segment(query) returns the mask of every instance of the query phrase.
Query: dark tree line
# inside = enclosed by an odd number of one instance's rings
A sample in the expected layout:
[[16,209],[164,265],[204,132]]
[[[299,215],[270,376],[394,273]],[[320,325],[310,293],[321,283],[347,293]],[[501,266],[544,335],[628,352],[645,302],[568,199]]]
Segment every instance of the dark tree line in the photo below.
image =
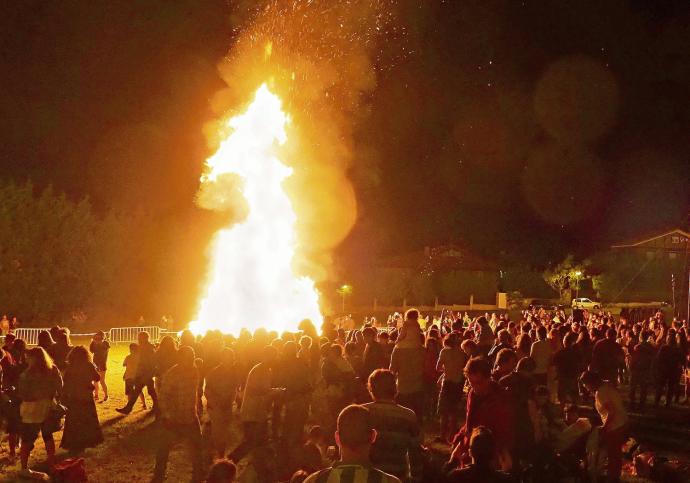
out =
[[199,280],[203,278],[203,255],[183,253],[190,239],[188,234],[206,236],[187,224],[184,218],[179,219],[175,230],[168,229],[169,224],[143,211],[120,214],[113,212],[97,213],[87,198],[75,201],[49,187],[39,191],[31,183],[0,185],[0,312],[16,315],[24,325],[44,326],[55,323],[67,323],[78,327],[80,322],[91,328],[132,322],[142,315],[154,321],[164,314],[189,315],[186,311],[193,310]]

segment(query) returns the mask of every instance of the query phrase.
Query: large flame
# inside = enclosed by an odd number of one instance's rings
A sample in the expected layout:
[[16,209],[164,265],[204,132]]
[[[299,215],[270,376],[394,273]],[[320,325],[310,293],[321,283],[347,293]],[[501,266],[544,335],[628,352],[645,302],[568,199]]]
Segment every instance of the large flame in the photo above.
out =
[[198,334],[212,329],[237,334],[241,328],[255,329],[261,327],[275,331],[294,330],[301,319],[307,318],[318,324],[321,320],[317,292],[311,279],[293,274],[292,263],[297,245],[295,226],[297,218],[290,200],[283,188],[283,181],[293,173],[275,154],[276,145],[285,143],[287,139],[285,128],[289,118],[282,109],[281,100],[264,84],[257,91],[254,99],[245,112],[227,120],[227,127],[230,133],[220,144],[219,148],[207,161],[207,172],[202,178],[201,192],[212,193],[203,201],[207,208],[219,208],[237,194],[227,192],[227,184],[222,180],[239,176],[248,214],[243,222],[218,231],[212,243],[211,260],[206,291],[200,303],[197,319],[190,323],[190,330]]

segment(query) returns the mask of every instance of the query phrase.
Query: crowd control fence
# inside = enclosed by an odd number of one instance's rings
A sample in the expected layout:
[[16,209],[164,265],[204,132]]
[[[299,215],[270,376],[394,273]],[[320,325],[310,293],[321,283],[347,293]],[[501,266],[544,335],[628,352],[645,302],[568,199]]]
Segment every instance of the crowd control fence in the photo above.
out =
[[[158,343],[163,336],[168,335],[172,336],[176,338],[178,333],[174,331],[164,330],[157,326],[142,326],[140,327],[118,327],[105,331],[106,337],[111,343],[127,343],[136,342],[139,332],[148,332],[151,343]],[[18,328],[11,332],[17,337],[24,340],[27,345],[37,345],[38,341],[38,334],[43,330],[49,331],[49,328]],[[69,337],[91,337],[95,333],[71,333]]]

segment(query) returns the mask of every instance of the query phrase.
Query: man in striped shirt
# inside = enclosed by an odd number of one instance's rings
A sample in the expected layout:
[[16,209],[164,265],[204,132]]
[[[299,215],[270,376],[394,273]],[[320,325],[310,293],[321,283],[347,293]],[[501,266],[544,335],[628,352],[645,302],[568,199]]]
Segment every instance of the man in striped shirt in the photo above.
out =
[[364,406],[354,404],[347,407],[340,412],[337,422],[336,441],[340,449],[341,460],[330,468],[311,474],[304,483],[402,483],[398,478],[373,467],[369,458],[369,453],[372,445],[376,439],[377,433],[373,426],[372,415]]
[[421,435],[417,417],[412,410],[395,403],[396,385],[395,375],[388,369],[378,369],[371,374],[368,381],[368,388],[374,402],[363,405],[371,414],[377,434],[377,438],[371,450],[371,460],[374,465],[384,471],[394,475],[403,481],[421,481],[423,468],[422,458]]

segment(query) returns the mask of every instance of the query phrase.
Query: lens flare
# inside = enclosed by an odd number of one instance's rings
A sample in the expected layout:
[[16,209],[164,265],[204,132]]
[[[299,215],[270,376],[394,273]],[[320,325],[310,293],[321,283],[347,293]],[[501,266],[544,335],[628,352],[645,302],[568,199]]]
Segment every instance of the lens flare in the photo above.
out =
[[197,319],[188,325],[191,331],[198,334],[213,330],[236,334],[243,328],[253,330],[260,327],[275,331],[294,330],[302,319],[309,319],[319,325],[322,319],[319,307],[319,297],[313,281],[307,277],[295,275],[292,268],[293,258],[298,248],[295,227],[297,218],[290,199],[283,187],[283,183],[293,172],[277,157],[276,148],[287,141],[286,126],[290,119],[282,108],[282,101],[264,84],[257,91],[253,100],[245,112],[229,119],[225,126],[230,134],[220,142],[218,150],[206,161],[207,172],[202,176],[199,196],[201,205],[207,209],[225,210],[239,194],[233,191],[239,189],[246,214],[245,220],[219,231],[212,242],[210,265],[205,293],[200,302]]

